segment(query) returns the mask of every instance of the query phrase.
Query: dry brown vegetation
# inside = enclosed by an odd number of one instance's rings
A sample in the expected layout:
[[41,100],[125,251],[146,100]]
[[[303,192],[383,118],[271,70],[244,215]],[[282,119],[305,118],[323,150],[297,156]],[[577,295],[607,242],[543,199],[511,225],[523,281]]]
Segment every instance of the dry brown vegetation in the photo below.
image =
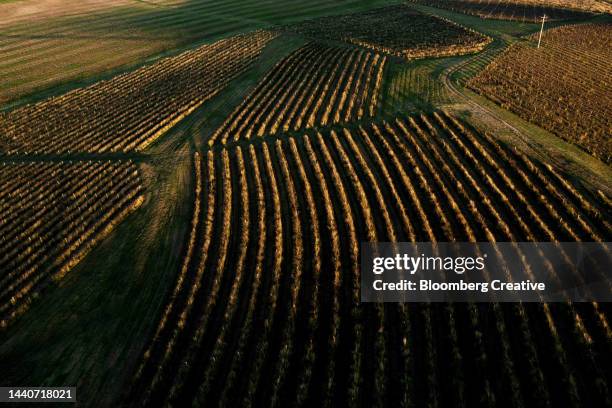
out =
[[495,60],[470,82],[469,86],[526,119],[537,124],[586,150],[607,163],[612,160],[612,75],[609,68],[612,64],[612,49],[608,46],[612,41],[612,24],[589,24],[559,27],[545,32],[540,49],[535,48],[533,42],[516,44]]
[[411,0],[421,4],[452,10],[485,18],[509,20],[528,22],[538,22],[544,14],[550,20],[559,20],[585,18],[591,16],[593,12],[612,12],[612,7],[608,2],[595,0],[580,1],[552,0]]
[[406,5],[395,5],[359,13],[321,18],[283,27],[287,30],[297,32],[308,37],[345,41],[380,52],[387,53],[409,59],[467,54],[482,50],[492,39],[448,20],[422,13]]
[[[361,303],[360,270],[362,242],[611,241],[612,204],[605,192],[589,190],[562,171],[507,144],[445,111],[405,114],[408,103],[381,116],[383,94],[399,102],[407,90],[435,95],[435,101],[457,101],[439,72],[464,58],[407,62],[400,59],[464,54],[482,50],[492,39],[453,23],[415,10],[417,6],[399,5],[363,12],[310,20],[282,28],[305,35],[309,40],[288,35],[265,50],[286,55],[248,93],[242,86],[256,79],[247,71],[277,34],[266,30],[230,37],[71,92],[0,114],[0,330],[11,324],[43,290],[70,271],[126,217],[145,203],[142,179],[147,182],[147,207],[90,257],[100,286],[77,274],[41,305],[50,307],[40,326],[29,323],[40,318],[35,306],[14,328],[44,327],[58,367],[31,367],[31,357],[0,375],[5,382],[31,374],[44,379],[81,378],[89,397],[112,382],[108,406],[333,407],[497,407],[610,406],[608,358],[612,335],[605,304]],[[609,163],[611,123],[609,25],[596,24],[548,30],[540,51],[525,41],[516,43],[469,85],[526,118],[578,144]],[[0,100],[32,89],[25,67],[32,66],[32,77],[52,73],[82,55],[88,61],[118,54],[108,66],[158,48],[161,38],[123,45],[121,35],[98,48],[95,36],[65,46],[63,35],[74,33],[69,23],[66,31],[49,31],[59,38],[23,38],[23,27],[0,42]],[[237,32],[248,21],[260,26],[279,2],[206,1],[185,1],[190,6],[173,14],[120,14],[94,28],[111,36],[112,21],[191,26],[184,33]],[[121,6],[123,1],[62,2],[55,15],[47,9],[60,2],[45,0],[24,21]],[[531,18],[543,8],[483,0],[476,4],[505,18]],[[219,93],[218,97],[166,138],[177,137],[163,146],[151,146],[162,134]],[[14,362],[33,344],[21,345],[19,333],[0,352]],[[313,1],[295,5],[294,18],[315,3],[315,15],[342,2]],[[585,261],[599,280],[607,280],[607,272],[586,257]],[[175,1],[142,0],[136,8],[173,5]],[[70,301],[60,300],[57,310],[76,309],[57,319],[55,300],[69,292]],[[65,326],[83,330],[78,339],[66,338]],[[140,267],[117,265],[135,254]],[[403,66],[395,80],[384,78],[397,64]],[[554,264],[543,260],[553,282],[557,276]],[[523,259],[521,268],[529,276],[531,266]],[[194,149],[191,176],[186,161]],[[103,285],[125,271],[125,279]],[[121,50],[133,48],[134,55],[121,55]],[[111,329],[97,338],[99,327]],[[32,45],[31,56],[21,45]],[[484,23],[509,27],[520,24]]]
[[[609,0],[503,0],[501,1],[518,4],[523,4],[542,7],[547,6],[552,6],[560,8],[565,8],[577,10],[584,10],[609,13],[612,12],[612,6]],[[487,0],[490,1],[494,1],[500,4],[500,0]],[[471,1],[484,1],[482,0],[468,0]]]

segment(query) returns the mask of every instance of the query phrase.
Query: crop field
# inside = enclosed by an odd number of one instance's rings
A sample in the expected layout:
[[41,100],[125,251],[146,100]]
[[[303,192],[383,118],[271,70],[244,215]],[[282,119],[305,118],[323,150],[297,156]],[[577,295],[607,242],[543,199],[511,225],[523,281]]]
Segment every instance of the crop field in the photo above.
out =
[[386,57],[366,51],[341,47],[331,47],[312,43],[297,50],[274,67],[249,96],[227,119],[209,140],[211,145],[218,141],[225,145],[229,139],[234,141],[271,134],[346,122],[374,116],[378,109],[378,103]]
[[73,88],[75,83],[83,82],[137,66],[145,59],[186,47],[198,42],[206,42],[276,24],[317,16],[370,8],[376,4],[384,4],[387,0],[370,0],[366,1],[346,0],[331,2],[323,0],[311,0],[297,4],[292,0],[271,1],[217,0],[84,0],[17,0],[0,3],[0,103],[20,103],[23,98],[28,99],[34,91],[38,98],[62,93]]
[[567,26],[547,31],[543,39],[544,45],[539,50],[530,43],[523,43],[514,45],[489,65],[477,76],[469,82],[469,86],[521,116],[578,145],[608,164],[612,159],[612,141],[610,137],[612,126],[612,104],[611,87],[612,75],[608,68],[612,63],[612,51],[608,45],[612,39],[612,24],[592,24]]
[[10,155],[21,153],[52,154],[82,152],[98,153],[141,150],[153,142],[168,129],[213,96],[235,77],[246,69],[261,52],[263,48],[274,36],[272,32],[261,31],[216,42],[142,68],[130,73],[117,76],[107,81],[103,81],[36,104],[26,106],[0,116],[0,151]]
[[465,54],[476,52],[481,50],[489,43],[490,39],[478,33],[461,26],[453,22],[419,12],[405,5],[398,5],[377,9],[367,12],[315,19],[294,25],[286,26],[285,29],[297,32],[308,37],[344,41],[381,52],[409,59]]
[[0,209],[2,216],[0,222],[0,269],[2,273],[0,287],[0,327],[5,327],[13,318],[26,310],[30,302],[51,279],[60,279],[76,265],[98,241],[111,232],[114,226],[143,203],[143,193],[136,166],[129,162],[65,162],[35,162],[17,163],[5,162],[0,164]]
[[[545,0],[492,1],[290,0],[0,0],[0,387],[76,387],[77,407],[266,407],[539,408],[612,406],[610,355],[612,348],[611,287],[609,243],[612,237],[612,76],[612,16],[604,14],[610,2]],[[367,302],[368,243],[461,243],[482,250],[483,244],[504,243],[514,260],[495,250],[507,282],[544,279],[552,292],[569,286],[577,301],[549,302],[542,297],[515,303],[491,301],[415,302],[411,290],[401,293],[405,302]],[[596,251],[580,253],[580,265],[565,248],[554,258],[544,249],[588,241]],[[544,11],[548,16],[540,48],[536,48]],[[456,278],[473,283],[474,275],[457,273]],[[533,243],[534,255],[522,248]]]
[[[130,388],[132,401],[159,401],[180,406],[214,400],[227,407],[248,404],[259,406],[306,404],[310,401],[341,401],[368,406],[391,401],[420,406],[435,403],[434,395],[444,395],[438,403],[462,400],[468,407],[476,401],[464,400],[466,389],[484,387],[489,399],[510,398],[514,405],[541,393],[547,381],[571,384],[565,397],[581,402],[605,398],[605,390],[579,381],[581,373],[602,376],[604,367],[585,349],[582,338],[604,336],[607,324],[597,304],[575,309],[569,306],[551,311],[546,304],[528,312],[521,306],[483,310],[473,306],[446,306],[438,308],[359,307],[359,243],[365,241],[528,241],[603,240],[612,232],[605,202],[581,194],[561,174],[500,144],[443,112],[321,133],[308,131],[304,136],[261,141],[214,150],[195,156],[194,211],[182,267],[154,334],[138,366]],[[482,375],[492,364],[504,367],[502,379],[486,380]],[[463,378],[460,373],[472,364],[481,375]],[[538,372],[523,383],[520,372]],[[474,333],[487,332],[485,339],[475,340]],[[414,341],[414,353],[401,346]],[[524,359],[516,357],[528,349],[531,357]],[[450,371],[438,371],[436,367],[450,364]],[[532,332],[535,321],[543,324]],[[548,395],[551,403],[560,396]]]
[[599,10],[607,8],[610,12],[610,6],[603,3],[598,4],[594,2],[573,2],[562,1],[514,0],[505,1],[501,0],[412,0],[420,3],[436,7],[444,8],[489,19],[495,19],[510,20],[524,22],[536,22],[541,21],[542,16],[546,15],[549,20],[561,20],[587,18],[592,15],[591,11]]

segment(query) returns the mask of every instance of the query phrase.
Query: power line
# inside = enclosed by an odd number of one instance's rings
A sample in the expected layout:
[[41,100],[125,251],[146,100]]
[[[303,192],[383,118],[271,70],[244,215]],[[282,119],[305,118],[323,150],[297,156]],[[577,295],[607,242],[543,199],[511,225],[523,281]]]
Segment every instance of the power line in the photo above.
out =
[[544,26],[547,16],[544,14],[542,17],[542,23],[540,32],[538,41],[538,45],[537,47],[539,50],[540,46],[542,37]]

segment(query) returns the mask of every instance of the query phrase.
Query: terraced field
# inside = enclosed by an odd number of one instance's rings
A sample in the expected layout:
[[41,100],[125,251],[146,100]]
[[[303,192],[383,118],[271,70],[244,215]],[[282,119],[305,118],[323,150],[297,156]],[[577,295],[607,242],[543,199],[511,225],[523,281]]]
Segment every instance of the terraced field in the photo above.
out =
[[612,53],[607,45],[612,41],[612,24],[591,24],[566,26],[547,31],[544,36],[542,48],[538,49],[533,45],[537,37],[532,37],[532,42],[514,45],[489,65],[477,76],[469,82],[469,86],[524,118],[541,126],[571,142],[576,144],[607,163],[612,160],[612,141],[609,136],[612,125],[612,76],[606,67],[612,64]]

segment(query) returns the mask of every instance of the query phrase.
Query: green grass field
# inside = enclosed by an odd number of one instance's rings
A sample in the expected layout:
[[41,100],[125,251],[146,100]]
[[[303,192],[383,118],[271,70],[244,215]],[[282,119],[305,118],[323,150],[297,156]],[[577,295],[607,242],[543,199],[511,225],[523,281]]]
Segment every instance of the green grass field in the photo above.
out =
[[[38,99],[63,92],[74,86],[74,81],[81,81],[132,68],[148,60],[183,47],[192,47],[199,43],[212,41],[219,38],[276,24],[289,23],[319,16],[363,10],[390,3],[385,0],[371,0],[365,1],[345,0],[340,2],[310,1],[297,4],[292,1],[237,2],[233,1],[186,1],[165,6],[152,5],[146,2],[134,2],[128,6],[123,4],[109,9],[90,12],[83,11],[75,15],[55,17],[43,20],[32,27],[28,22],[0,25],[0,70],[3,74],[0,80],[0,105],[16,106],[20,99],[39,91]],[[31,97],[23,101],[31,101],[37,99]]]

